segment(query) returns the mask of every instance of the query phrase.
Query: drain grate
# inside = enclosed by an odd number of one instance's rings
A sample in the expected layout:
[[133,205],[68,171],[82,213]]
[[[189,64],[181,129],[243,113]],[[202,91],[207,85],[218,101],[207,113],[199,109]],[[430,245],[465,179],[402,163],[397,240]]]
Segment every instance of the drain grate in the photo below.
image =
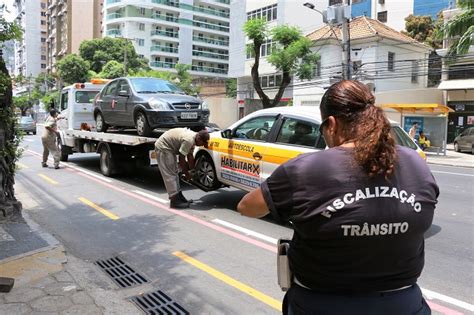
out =
[[95,261],[97,265],[106,272],[117,285],[123,288],[126,288],[147,283],[148,281],[147,279],[138,273],[124,262],[118,257],[108,259]]
[[186,315],[191,314],[160,290],[152,292],[143,294],[129,299],[133,302],[148,315]]

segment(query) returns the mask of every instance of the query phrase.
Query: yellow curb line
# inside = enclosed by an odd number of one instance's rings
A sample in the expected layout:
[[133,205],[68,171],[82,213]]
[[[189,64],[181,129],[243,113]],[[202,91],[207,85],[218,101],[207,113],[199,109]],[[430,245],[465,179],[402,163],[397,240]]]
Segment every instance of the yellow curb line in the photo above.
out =
[[54,185],[58,185],[59,183],[56,181],[45,175],[40,173],[40,174],[37,175],[39,176],[48,182]]
[[16,163],[20,170],[21,169],[25,169],[30,168],[28,166],[22,163],[18,162]]
[[260,292],[255,289],[240,282],[209,266],[191,257],[180,251],[173,252],[173,254],[187,263],[192,265],[216,278],[233,287],[255,298],[281,312],[282,306],[281,302],[271,297]]
[[85,204],[91,207],[109,218],[113,220],[117,220],[121,218],[109,211],[104,209],[85,198],[81,197],[78,198],[78,199]]

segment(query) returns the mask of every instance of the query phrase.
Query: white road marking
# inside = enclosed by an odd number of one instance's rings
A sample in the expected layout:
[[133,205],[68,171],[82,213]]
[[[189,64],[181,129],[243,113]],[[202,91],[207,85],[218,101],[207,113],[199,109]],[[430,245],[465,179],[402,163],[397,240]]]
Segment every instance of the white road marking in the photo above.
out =
[[474,305],[458,300],[442,294],[429,290],[421,288],[423,294],[429,299],[434,299],[438,300],[454,305],[472,312],[474,311]]
[[133,190],[133,192],[143,196],[159,202],[161,203],[165,203],[165,204],[169,203],[169,201],[152,195],[138,190]]
[[30,142],[34,142],[34,140],[32,139],[22,139],[25,141]]
[[[421,288],[423,293],[428,299],[434,299],[439,300],[444,302],[470,311],[474,311],[474,305],[459,300],[433,291]],[[212,222],[222,225],[240,232],[249,236],[253,236],[260,239],[271,243],[276,244],[278,240],[257,232],[239,226],[219,219],[213,219]]]
[[0,241],[15,241],[15,239],[1,227],[0,228]]
[[265,241],[276,245],[278,241],[278,239],[273,238],[257,232],[253,231],[225,221],[218,219],[213,219],[212,222],[222,225],[240,232],[247,235],[248,236],[252,236],[254,237]]
[[464,174],[460,173],[448,172],[432,170],[431,172],[434,173],[448,174],[453,175],[466,176],[470,177],[474,177],[474,174]]

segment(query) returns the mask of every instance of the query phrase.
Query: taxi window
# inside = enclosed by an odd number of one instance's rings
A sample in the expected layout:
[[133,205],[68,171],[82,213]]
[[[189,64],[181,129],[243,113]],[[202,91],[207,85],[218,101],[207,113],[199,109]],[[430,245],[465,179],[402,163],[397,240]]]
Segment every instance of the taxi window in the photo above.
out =
[[410,148],[416,150],[417,148],[416,144],[413,141],[400,127],[396,126],[392,126],[392,136],[394,137],[396,144]]
[[75,102],[78,103],[93,103],[95,97],[98,92],[96,91],[77,91],[75,94]]
[[314,123],[296,119],[288,118],[284,122],[280,131],[277,138],[277,143],[305,146],[315,148],[316,141],[319,137],[319,125]]
[[257,117],[249,120],[245,122],[241,125],[236,128],[233,133],[233,138],[245,139],[260,140],[266,141],[272,127],[276,120],[276,117],[272,116],[267,116],[265,117]]

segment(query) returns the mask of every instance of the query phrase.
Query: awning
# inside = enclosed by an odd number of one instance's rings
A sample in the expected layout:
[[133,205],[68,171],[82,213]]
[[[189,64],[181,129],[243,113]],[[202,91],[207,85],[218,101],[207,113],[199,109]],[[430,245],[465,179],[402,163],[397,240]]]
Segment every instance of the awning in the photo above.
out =
[[443,81],[439,84],[438,89],[443,90],[461,90],[474,89],[474,79],[464,79],[462,80],[451,80]]
[[378,104],[379,107],[384,108],[390,108],[396,110],[401,113],[424,114],[428,114],[432,115],[443,114],[445,115],[450,112],[454,112],[454,110],[444,105],[433,103],[415,103],[413,104]]

